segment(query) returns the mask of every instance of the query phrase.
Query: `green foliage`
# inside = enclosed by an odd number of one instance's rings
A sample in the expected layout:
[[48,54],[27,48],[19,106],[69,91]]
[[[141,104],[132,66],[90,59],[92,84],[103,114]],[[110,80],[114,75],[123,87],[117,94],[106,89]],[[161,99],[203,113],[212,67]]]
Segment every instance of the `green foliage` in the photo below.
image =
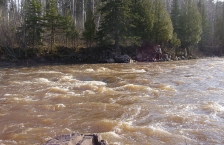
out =
[[76,37],[77,39],[79,36],[78,30],[76,28],[74,24],[75,23],[70,23],[70,26],[67,27],[66,33],[66,37],[70,40],[72,41],[73,47],[76,47],[74,46],[75,44]]
[[131,10],[130,12],[132,16],[131,19],[130,24],[131,24],[130,26],[133,38],[134,38],[133,40],[134,44],[137,44],[138,46],[138,40],[140,39],[145,41],[149,41],[151,40],[150,35],[152,31],[153,25],[153,23],[154,17],[152,0],[143,0],[141,1],[136,1],[132,2]]
[[[51,50],[52,52],[52,48],[55,42],[55,38],[56,30],[62,29],[63,30],[65,29],[67,25],[67,21],[69,21],[69,18],[67,17],[63,17],[59,15],[58,10],[57,4],[56,0],[50,0],[47,6],[46,14],[45,14],[44,18],[45,22],[44,25],[46,29],[50,31],[50,37],[51,43],[50,41],[51,46]],[[68,23],[69,25],[69,22]]]
[[72,46],[75,47],[75,42],[76,40],[79,36],[78,30],[76,28],[71,16],[67,13],[66,16],[63,17],[62,25],[63,24],[62,30],[65,32],[66,38],[68,38],[71,42],[72,40]]
[[208,46],[210,41],[211,32],[211,28],[209,24],[206,11],[204,1],[200,0],[198,4],[198,8],[202,18],[202,30],[201,39],[199,43],[199,49],[203,51],[204,49],[204,47]]
[[85,22],[84,27],[85,28],[82,35],[83,35],[84,38],[87,44],[87,46],[90,46],[91,48],[91,45],[95,37],[96,31],[96,25],[95,25],[92,11],[89,9],[87,14],[87,18]]
[[75,39],[79,37],[79,35],[78,31],[74,25],[74,23],[70,23],[72,24],[67,28],[66,35],[66,37],[70,39]]
[[180,12],[178,0],[173,0],[172,4],[171,15],[172,25],[173,23],[173,28],[175,33],[178,34],[180,26],[179,24],[179,20]]
[[188,47],[191,45],[197,44],[200,40],[201,38],[200,36],[202,32],[202,19],[197,7],[196,3],[192,0],[185,0],[184,2],[184,6],[183,4],[180,17],[180,36],[181,43],[183,47]]
[[42,20],[41,16],[42,8],[41,3],[37,0],[32,0],[26,5],[25,10],[25,15],[26,19],[25,20],[25,28],[27,44],[30,45],[34,46],[33,47],[33,49],[35,45],[41,44],[41,34],[43,31]]
[[115,47],[119,52],[119,47],[120,41],[125,39],[129,38],[130,34],[130,25],[129,21],[131,17],[130,13],[130,8],[131,0],[124,0],[126,1],[120,0],[116,0],[114,1],[109,1],[105,2],[99,10],[102,16],[101,24],[100,25],[99,30],[97,33],[97,39],[101,46],[106,44],[106,45],[111,44],[114,42]]
[[169,14],[166,9],[165,4],[163,0],[157,0],[155,1],[154,2],[154,15],[155,15],[153,27],[152,37],[154,42],[158,44],[159,43],[161,43],[166,42],[172,38],[173,32],[173,28],[171,19]]
[[215,34],[217,43],[222,47],[224,47],[224,2],[222,5],[222,12],[221,14],[217,16],[217,19],[215,25]]
[[174,47],[178,47],[182,44],[181,43],[180,39],[177,38],[177,34],[175,33],[174,32],[172,39],[171,38],[171,43]]

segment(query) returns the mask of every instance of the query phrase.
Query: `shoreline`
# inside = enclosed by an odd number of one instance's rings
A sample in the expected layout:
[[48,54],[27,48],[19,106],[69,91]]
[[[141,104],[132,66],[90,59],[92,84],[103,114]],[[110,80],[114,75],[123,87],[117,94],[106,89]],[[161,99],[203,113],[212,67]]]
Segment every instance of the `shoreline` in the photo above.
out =
[[[44,60],[44,61],[40,58],[36,58],[32,59],[31,58],[27,59],[20,59],[16,60],[14,59],[4,60],[0,59],[0,68],[8,68],[25,67],[32,67],[39,66],[56,65],[73,65],[90,64],[106,64],[106,62],[82,62],[66,61],[62,61],[58,59],[50,60]],[[192,58],[176,60],[169,60],[172,61],[178,61],[187,60],[198,59],[211,58],[212,56],[204,56],[202,57]],[[163,62],[168,62],[170,61],[165,61],[161,60],[163,61],[142,61],[146,63]],[[141,63],[143,62],[133,60],[132,64],[133,63]],[[220,56],[213,56],[214,57],[222,58]],[[117,62],[113,62],[111,63],[115,63]]]

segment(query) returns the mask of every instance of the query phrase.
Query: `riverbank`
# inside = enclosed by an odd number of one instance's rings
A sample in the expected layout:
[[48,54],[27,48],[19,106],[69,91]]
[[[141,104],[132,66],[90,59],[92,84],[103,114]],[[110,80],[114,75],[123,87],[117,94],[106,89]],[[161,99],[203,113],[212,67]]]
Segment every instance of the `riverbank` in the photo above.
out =
[[164,49],[162,59],[158,60],[156,57],[154,45],[146,45],[138,48],[132,47],[121,47],[121,51],[119,54],[114,50],[112,46],[105,48],[100,47],[96,48],[81,48],[75,51],[69,48],[64,47],[60,47],[53,52],[47,52],[43,51],[32,55],[30,54],[26,57],[11,57],[2,55],[0,58],[0,67],[17,67],[21,66],[26,67],[46,65],[52,65],[56,64],[58,65],[63,64],[61,65],[74,64],[86,64],[109,63],[121,63],[144,62],[148,62],[169,61],[173,61],[189,59],[194,59],[206,57],[204,55],[197,51],[186,57],[185,57],[183,53],[179,53],[176,56],[173,50],[169,49]]
[[[0,60],[0,67],[29,67],[36,66],[53,65],[62,65],[79,64],[90,64],[107,63],[115,63],[111,58],[112,62],[102,62],[104,61],[98,62],[85,62],[73,61],[72,58],[70,62],[69,60],[64,61],[59,59],[55,59],[51,60],[52,59],[47,59],[40,57],[42,58],[38,58],[18,59],[7,59]],[[191,59],[196,59],[205,58],[203,57],[197,57],[195,58],[179,58],[175,60],[172,59],[168,61],[177,61]],[[139,61],[134,60],[133,59],[131,63],[136,63]],[[164,61],[165,60],[160,60],[160,62]],[[155,61],[153,62],[157,62],[159,61]]]

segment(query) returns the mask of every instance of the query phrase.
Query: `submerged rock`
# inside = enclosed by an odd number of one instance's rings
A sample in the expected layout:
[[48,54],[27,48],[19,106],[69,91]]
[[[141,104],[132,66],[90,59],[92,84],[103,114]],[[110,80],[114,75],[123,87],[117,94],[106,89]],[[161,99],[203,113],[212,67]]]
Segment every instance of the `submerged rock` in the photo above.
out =
[[76,133],[72,133],[74,134],[66,134],[58,136],[48,141],[44,144],[42,145],[108,145],[106,141],[101,139],[101,136],[97,134],[93,134],[87,135]]

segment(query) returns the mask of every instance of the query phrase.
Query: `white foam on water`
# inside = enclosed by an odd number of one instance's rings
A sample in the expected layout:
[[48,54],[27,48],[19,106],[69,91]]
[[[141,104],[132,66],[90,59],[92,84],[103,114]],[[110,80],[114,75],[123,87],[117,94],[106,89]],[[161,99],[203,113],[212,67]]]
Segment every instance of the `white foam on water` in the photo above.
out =
[[110,98],[109,101],[109,103],[113,104],[116,103],[116,100],[112,98]]
[[32,97],[28,96],[24,97],[26,98],[21,98],[15,97],[11,98],[15,101],[19,101],[32,102],[39,101],[39,99],[33,99]]
[[56,104],[52,105],[47,105],[41,106],[45,109],[54,111],[58,111],[63,109],[66,108],[66,105],[62,104]]
[[[74,92],[75,91],[72,92],[70,91],[66,93],[71,96],[80,96],[82,95]],[[91,94],[91,93],[90,92],[90,94]]]
[[141,112],[141,108],[142,110],[141,106],[130,106],[132,107],[128,107],[127,109],[124,113],[121,118],[121,120],[127,122],[125,123],[132,125],[130,124],[134,124],[132,123],[135,122],[138,117],[137,117]]
[[174,87],[174,86],[166,84],[150,84],[150,87],[156,88],[156,89],[164,91],[172,91],[177,92],[177,91]]
[[162,128],[160,125],[149,125],[148,128],[151,129],[153,130],[151,131],[157,132],[162,134],[166,134],[171,135],[171,133]]
[[96,72],[92,69],[85,69],[84,72],[88,72],[86,73],[91,72],[89,73]]
[[103,86],[107,85],[107,83],[100,81],[87,81],[83,82],[85,83],[93,85],[96,85]]
[[48,88],[48,93],[52,93],[61,94],[65,94],[70,90],[68,88],[64,88],[57,86],[53,87]]
[[18,143],[16,141],[12,140],[3,140],[5,141],[1,140],[0,141],[0,145],[17,145]]
[[7,83],[14,85],[19,85],[32,84],[32,82],[30,81],[20,81],[22,82],[16,81],[10,81]]
[[152,88],[148,87],[149,86],[137,85],[131,84],[128,84],[124,85],[120,87],[115,88],[115,90],[122,91],[122,90],[125,91],[125,90],[128,91],[152,91]]
[[39,83],[50,83],[50,81],[46,78],[36,78],[35,81]]
[[104,67],[101,67],[97,69],[96,72],[100,73],[111,72],[109,73],[114,72],[116,72],[112,70]]
[[184,65],[180,66],[176,66],[176,68],[189,68],[189,66],[187,65]]
[[40,70],[35,73],[46,74],[48,73],[49,74],[61,74],[61,72],[55,71],[44,71]]
[[132,69],[123,70],[122,73],[143,73],[148,72],[144,69],[136,69],[132,68]]
[[57,108],[64,108],[67,107],[63,104],[56,104]]
[[76,79],[74,79],[72,75],[65,75],[67,76],[63,76],[59,79],[61,80],[59,81],[66,82],[76,81]]
[[85,95],[88,94],[90,95],[93,94],[91,95],[96,94],[94,91],[90,90],[86,90],[86,92],[85,90],[83,94]]
[[101,86],[97,89],[97,93],[102,93],[106,95],[106,94],[113,95],[117,94],[119,93],[111,88],[109,88],[105,86]]
[[153,70],[157,72],[163,72],[164,70],[158,65],[157,65],[153,67]]
[[0,98],[0,101],[6,101],[8,99],[6,98]]
[[224,112],[224,106],[221,105],[215,102],[207,102],[202,104],[202,109],[213,112]]
[[7,93],[3,95],[5,96],[3,97],[15,96],[19,96],[19,94],[11,94]]
[[104,91],[101,89],[99,90],[100,86],[106,86],[107,83],[99,81],[78,81],[78,80],[74,83],[73,88],[73,89],[84,90],[84,91],[87,90],[100,91]]
[[[122,137],[114,131],[110,131],[110,132],[101,133],[101,135],[105,136],[109,136],[117,139],[122,139]],[[118,145],[121,143],[117,144]]]

